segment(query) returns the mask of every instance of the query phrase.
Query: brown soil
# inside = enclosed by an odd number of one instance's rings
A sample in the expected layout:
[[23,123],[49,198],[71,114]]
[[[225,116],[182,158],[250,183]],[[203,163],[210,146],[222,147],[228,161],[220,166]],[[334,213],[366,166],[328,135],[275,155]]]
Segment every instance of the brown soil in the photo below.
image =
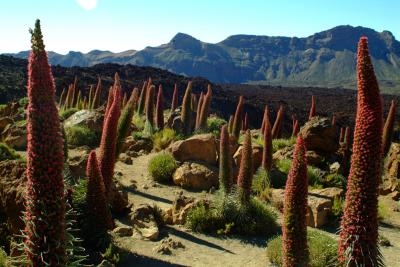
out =
[[[118,266],[235,266],[270,266],[265,251],[267,238],[232,237],[226,237],[207,235],[192,232],[184,226],[168,226],[160,228],[160,236],[157,242],[148,241],[133,237],[114,237],[115,244],[126,253]],[[170,207],[174,198],[181,192],[188,196],[211,198],[210,194],[203,192],[190,192],[173,185],[161,185],[152,181],[147,172],[147,166],[150,159],[155,154],[150,154],[133,159],[133,165],[127,165],[118,161],[115,171],[123,173],[118,180],[128,193],[130,203],[136,206],[143,203],[157,204],[161,208]],[[387,267],[400,267],[400,219],[399,204],[386,197],[380,199],[388,209],[389,213],[379,229],[380,234],[387,238],[393,246],[380,247]],[[161,239],[171,238],[175,241],[180,241],[185,248],[172,249],[172,255],[164,255],[154,250],[161,244]],[[332,236],[337,237],[335,231],[330,231]]]

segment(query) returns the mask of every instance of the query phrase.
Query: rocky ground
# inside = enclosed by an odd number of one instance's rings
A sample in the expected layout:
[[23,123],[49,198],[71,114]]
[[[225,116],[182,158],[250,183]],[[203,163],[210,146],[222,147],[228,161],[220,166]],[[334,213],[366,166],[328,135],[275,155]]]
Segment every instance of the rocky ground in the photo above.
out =
[[[234,236],[214,236],[195,233],[180,225],[168,225],[160,228],[159,237],[154,241],[146,240],[137,235],[120,237],[116,234],[113,234],[116,245],[126,252],[126,256],[121,261],[119,266],[132,266],[133,262],[137,266],[260,266],[270,266],[265,251],[267,239],[263,238],[250,238]],[[147,172],[147,164],[153,154],[135,157],[131,166],[121,162],[117,162],[116,171],[121,173],[119,181],[128,193],[130,203],[136,207],[142,204],[155,204],[164,209],[171,207],[173,200],[180,194],[201,198],[208,198],[212,196],[205,192],[192,192],[173,185],[161,185],[152,181]],[[381,197],[380,201],[385,202],[391,213],[380,225],[379,232],[390,241],[391,246],[381,248],[387,267],[400,267],[400,214],[398,205],[388,197]],[[337,228],[321,229],[335,237]],[[163,254],[165,247],[169,248],[171,254]]]

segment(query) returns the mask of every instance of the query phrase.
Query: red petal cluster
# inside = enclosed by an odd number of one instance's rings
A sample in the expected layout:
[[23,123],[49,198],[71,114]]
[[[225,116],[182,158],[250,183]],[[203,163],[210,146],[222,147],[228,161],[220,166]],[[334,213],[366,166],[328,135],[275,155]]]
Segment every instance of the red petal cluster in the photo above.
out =
[[339,237],[339,261],[348,263],[348,266],[363,266],[367,267],[378,266],[378,249],[377,245],[378,233],[378,221],[377,217],[378,195],[378,188],[381,168],[382,116],[382,107],[378,84],[375,75],[368,49],[367,37],[362,37],[359,42],[358,47],[357,67],[358,85],[358,98],[356,122],[354,134],[353,151],[347,189],[345,206],[341,224],[341,231]]
[[55,86],[48,59],[43,43],[39,20],[37,20],[32,35],[32,50],[29,57],[27,94],[29,101],[27,111],[27,159],[26,214],[25,218],[26,226],[25,231],[26,237],[25,241],[26,247],[25,253],[33,266],[43,266],[47,264],[51,266],[63,266],[66,260],[65,241],[65,212],[64,185],[62,172],[63,168],[63,141],[61,131],[61,126],[55,99]]
[[307,242],[307,229],[306,222],[307,204],[308,186],[306,152],[304,141],[300,135],[298,135],[294,152],[292,164],[288,176],[285,189],[284,201],[282,230],[283,234],[282,241],[282,258],[283,266],[308,266],[309,252]]
[[109,110],[105,115],[102,133],[100,145],[99,150],[99,162],[101,173],[103,177],[106,193],[108,194],[113,177],[115,162],[116,149],[117,135],[117,131],[118,121],[120,116],[121,110],[121,92],[119,87],[113,87],[112,92],[112,104],[110,104]]
[[86,196],[87,210],[88,216],[91,217],[87,220],[91,223],[91,231],[93,230],[94,233],[105,233],[109,229],[113,229],[113,223],[110,211],[108,207],[105,189],[102,176],[100,170],[95,150],[93,150],[89,155],[86,171],[87,183],[87,192]]
[[253,174],[253,167],[252,150],[251,133],[248,129],[245,134],[245,139],[244,139],[242,152],[239,172],[237,182],[239,194],[239,198],[242,203],[247,203],[250,199],[251,190]]

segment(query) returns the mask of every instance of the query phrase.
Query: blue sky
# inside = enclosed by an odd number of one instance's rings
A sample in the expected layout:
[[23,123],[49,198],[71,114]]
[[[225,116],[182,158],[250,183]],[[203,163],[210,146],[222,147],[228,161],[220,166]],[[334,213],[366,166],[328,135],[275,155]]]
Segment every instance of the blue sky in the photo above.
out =
[[142,49],[147,46],[156,46],[169,42],[176,33],[181,32],[189,34],[202,41],[216,43],[233,34],[250,34],[276,36],[291,36],[306,37],[316,32],[323,31],[338,25],[346,25],[370,27],[378,31],[389,30],[395,35],[396,39],[400,40],[400,0],[331,0],[327,1],[323,0],[7,0],[1,0],[0,5],[0,53],[30,50],[30,37],[27,29],[33,27],[36,17],[41,20],[46,49],[66,54],[69,50],[86,52],[96,49],[118,52],[130,49]]

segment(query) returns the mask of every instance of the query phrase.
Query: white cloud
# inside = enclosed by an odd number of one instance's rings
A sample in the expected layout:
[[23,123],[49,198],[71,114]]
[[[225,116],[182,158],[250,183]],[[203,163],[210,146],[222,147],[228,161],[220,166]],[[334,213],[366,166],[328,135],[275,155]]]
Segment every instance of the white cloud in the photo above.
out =
[[95,8],[97,5],[97,0],[76,0],[77,3],[83,8],[87,10],[91,10]]

